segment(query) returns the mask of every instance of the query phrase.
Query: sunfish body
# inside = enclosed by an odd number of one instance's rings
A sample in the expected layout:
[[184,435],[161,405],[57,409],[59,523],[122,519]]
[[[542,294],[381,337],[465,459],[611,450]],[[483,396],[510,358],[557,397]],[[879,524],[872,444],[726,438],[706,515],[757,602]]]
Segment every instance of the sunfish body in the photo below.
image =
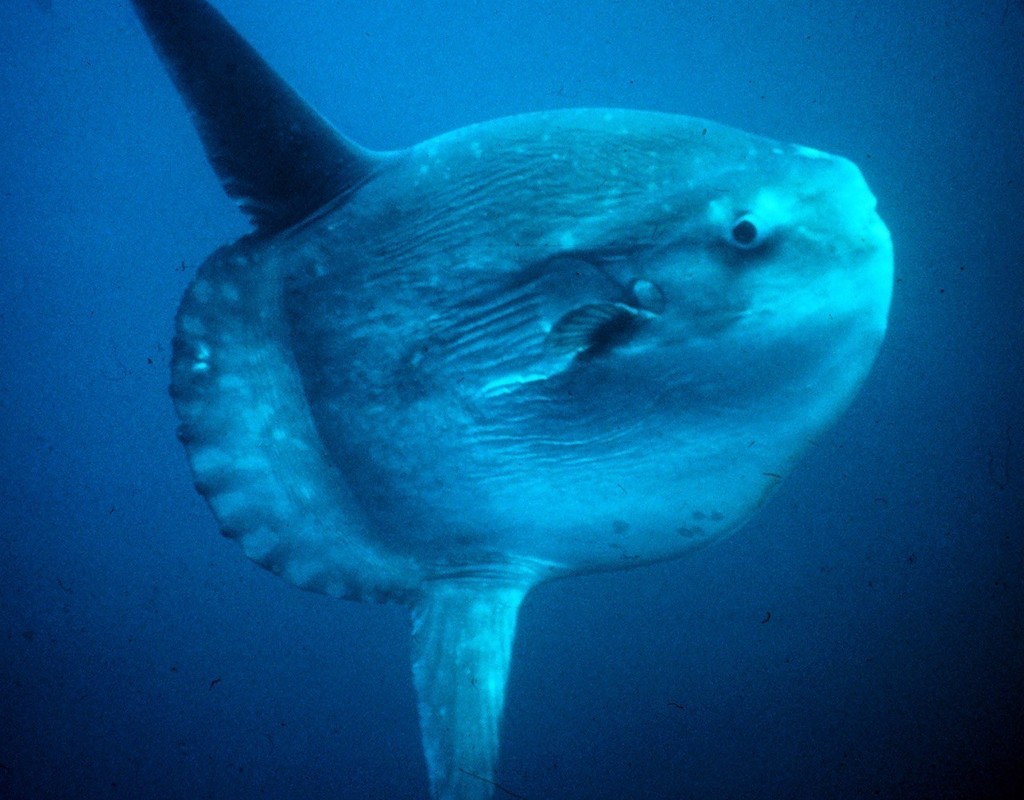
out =
[[171,388],[194,476],[226,535],[236,539],[250,558],[304,588],[346,598],[403,601],[413,611],[413,663],[432,798],[477,800],[492,797],[501,711],[518,606],[530,587],[549,579],[670,559],[733,533],[757,509],[806,446],[845,409],[876,357],[886,326],[893,272],[891,242],[859,170],[843,159],[687,117],[622,110],[582,109],[523,115],[465,128],[399,152],[372,153],[347,141],[297,97],[215,11],[199,0],[135,0],[135,6],[193,114],[212,165],[257,226],[253,234],[215,253],[198,271],[178,314]]

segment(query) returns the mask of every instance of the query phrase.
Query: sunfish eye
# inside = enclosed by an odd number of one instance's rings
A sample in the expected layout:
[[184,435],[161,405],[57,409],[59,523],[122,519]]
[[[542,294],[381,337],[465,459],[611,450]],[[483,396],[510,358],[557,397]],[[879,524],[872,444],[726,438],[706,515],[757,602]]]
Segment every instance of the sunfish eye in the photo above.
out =
[[765,231],[754,216],[750,214],[744,214],[736,220],[731,229],[731,242],[742,249],[752,249],[763,243],[765,236]]

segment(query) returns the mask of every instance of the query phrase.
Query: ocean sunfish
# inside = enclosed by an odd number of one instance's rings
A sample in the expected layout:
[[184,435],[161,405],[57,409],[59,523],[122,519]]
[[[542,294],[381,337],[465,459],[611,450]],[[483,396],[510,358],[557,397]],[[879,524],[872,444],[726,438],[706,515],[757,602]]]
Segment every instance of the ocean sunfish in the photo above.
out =
[[755,513],[807,445],[843,412],[871,367],[886,329],[893,279],[891,240],[859,169],[844,159],[688,117],[617,109],[577,109],[527,114],[470,126],[396,152],[372,152],[347,140],[305,103],[209,5],[201,0],[132,0],[189,109],[212,166],[254,225],[253,233],[209,256],[187,290],[176,320],[171,389],[194,478],[225,535],[238,541],[246,555],[299,587],[348,599],[402,602],[412,610],[412,662],[432,798],[483,800],[494,792],[500,721],[518,608],[530,588],[549,579],[669,560],[729,535]]

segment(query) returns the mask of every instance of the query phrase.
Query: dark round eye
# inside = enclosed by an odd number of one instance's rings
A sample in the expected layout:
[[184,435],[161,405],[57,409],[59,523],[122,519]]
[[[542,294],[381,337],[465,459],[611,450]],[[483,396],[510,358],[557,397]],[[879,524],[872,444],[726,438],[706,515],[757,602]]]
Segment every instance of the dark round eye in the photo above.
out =
[[731,230],[731,236],[733,243],[744,249],[749,249],[759,245],[763,238],[762,234],[757,224],[748,214],[739,218],[734,224]]

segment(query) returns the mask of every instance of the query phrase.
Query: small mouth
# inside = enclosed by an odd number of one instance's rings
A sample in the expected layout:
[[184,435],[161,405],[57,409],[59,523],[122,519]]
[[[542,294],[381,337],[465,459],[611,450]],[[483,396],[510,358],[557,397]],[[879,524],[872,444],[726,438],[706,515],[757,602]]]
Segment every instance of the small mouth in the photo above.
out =
[[891,238],[887,227],[872,206],[861,218],[860,224],[851,225],[851,242],[854,251],[858,253],[869,254],[884,250],[891,250]]

